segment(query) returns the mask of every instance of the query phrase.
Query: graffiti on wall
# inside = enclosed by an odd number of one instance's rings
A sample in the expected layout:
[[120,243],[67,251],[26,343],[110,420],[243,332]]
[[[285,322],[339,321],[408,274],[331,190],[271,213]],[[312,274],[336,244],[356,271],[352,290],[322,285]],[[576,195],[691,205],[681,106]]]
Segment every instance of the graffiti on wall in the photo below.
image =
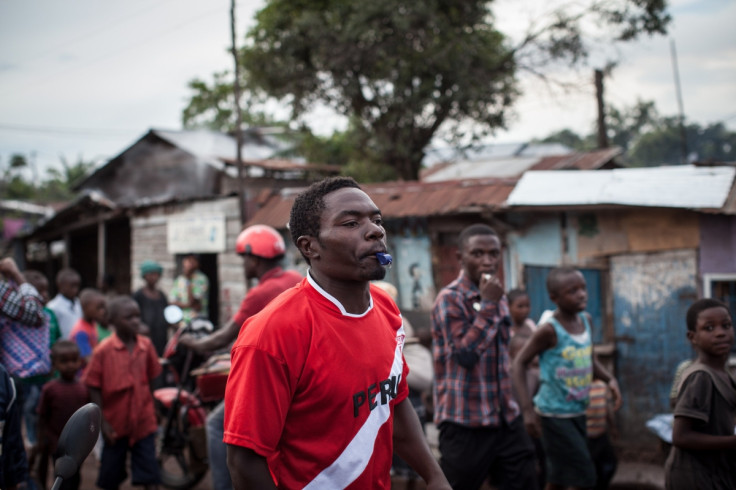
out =
[[396,258],[393,273],[398,281],[399,297],[399,305],[402,309],[413,310],[431,310],[436,293],[433,284],[433,275],[431,257],[431,246],[429,238],[425,236],[416,237],[393,237],[392,242]]

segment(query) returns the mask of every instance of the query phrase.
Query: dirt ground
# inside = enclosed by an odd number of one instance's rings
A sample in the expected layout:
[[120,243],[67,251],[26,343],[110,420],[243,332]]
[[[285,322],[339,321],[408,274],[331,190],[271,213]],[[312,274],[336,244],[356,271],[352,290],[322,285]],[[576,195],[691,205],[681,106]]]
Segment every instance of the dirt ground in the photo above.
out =
[[[663,467],[667,448],[659,447],[655,444],[644,450],[628,450],[621,446],[616,447],[619,458],[619,466],[611,486],[611,490],[637,489],[642,490],[664,490],[664,476]],[[96,490],[95,482],[98,474],[98,462],[92,453],[85,461],[82,467],[81,483],[80,490]],[[410,482],[394,479],[392,487],[397,490],[421,490],[427,487],[421,482]],[[208,472],[203,479],[193,490],[211,490],[211,480]],[[436,434],[430,425],[427,435],[431,446],[436,450],[434,443]],[[133,487],[128,479],[121,485],[120,490],[131,490],[138,487]],[[50,488],[53,483],[53,469],[50,465],[48,482],[46,488]],[[484,486],[482,490],[493,490],[488,486]]]
[[[622,461],[612,483],[611,490],[637,489],[644,490],[659,490],[664,489],[664,475],[662,465],[650,462],[632,461]],[[95,482],[98,468],[94,457],[90,456],[85,462],[82,468],[82,477],[81,490],[96,490]],[[427,488],[422,482],[407,482],[394,479],[392,487],[397,490],[409,489],[420,490]],[[211,490],[211,482],[207,473],[202,481],[192,490]],[[132,490],[139,487],[133,487],[129,479],[119,489],[124,490]],[[49,477],[49,485],[45,488],[50,488],[53,483]],[[483,490],[492,490],[487,485]],[[50,475],[52,470],[50,467]]]
[[[98,490],[95,484],[98,473],[98,463],[94,455],[90,454],[82,466],[81,471],[81,481],[80,490]],[[199,484],[191,490],[211,490],[211,486],[208,472]],[[133,487],[129,478],[120,486],[120,490],[130,490],[143,488],[141,487]],[[50,489],[53,483],[52,474],[53,476],[53,469],[50,465],[49,470],[49,477],[46,489]]]

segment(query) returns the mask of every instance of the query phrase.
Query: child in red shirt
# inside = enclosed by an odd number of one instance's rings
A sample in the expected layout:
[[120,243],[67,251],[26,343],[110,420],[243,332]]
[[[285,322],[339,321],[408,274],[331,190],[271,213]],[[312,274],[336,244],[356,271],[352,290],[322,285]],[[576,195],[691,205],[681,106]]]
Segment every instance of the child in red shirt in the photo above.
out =
[[159,468],[156,460],[155,439],[157,424],[150,384],[161,370],[155,349],[149,338],[138,334],[140,326],[140,309],[131,296],[123,296],[113,299],[108,306],[109,323],[115,330],[111,336],[101,342],[93,352],[92,357],[82,379],[89,389],[92,401],[102,408],[102,431],[104,443],[97,482],[97,486],[104,489],[116,489],[128,477],[125,470],[127,453],[131,452],[132,485],[148,489],[157,488],[159,481]]

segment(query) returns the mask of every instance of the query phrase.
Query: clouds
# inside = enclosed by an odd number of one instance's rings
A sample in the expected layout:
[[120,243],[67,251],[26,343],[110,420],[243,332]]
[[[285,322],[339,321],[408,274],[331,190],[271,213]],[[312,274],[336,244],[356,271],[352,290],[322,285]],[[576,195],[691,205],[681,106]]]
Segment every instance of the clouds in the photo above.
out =
[[[36,0],[7,0],[0,3],[0,163],[7,163],[10,154],[35,152],[40,165],[58,165],[60,153],[73,160],[80,156],[87,159],[112,157],[151,128],[179,129],[181,112],[189,97],[187,82],[196,77],[208,80],[215,71],[231,70],[229,0],[198,1],[194,0],[130,0],[123,2]],[[734,115],[736,68],[736,3],[731,0],[674,0],[671,9],[674,19],[670,35],[676,40],[685,108],[688,118],[703,124]],[[508,131],[497,134],[501,141],[518,141],[546,135],[566,126],[580,132],[589,132],[595,119],[595,103],[591,68],[575,72],[559,71],[563,78],[577,82],[575,92],[551,91],[532,77],[522,76],[524,94],[515,108],[517,115]],[[638,98],[655,101],[662,114],[675,114],[677,110],[668,39],[659,37],[623,46],[605,54],[620,55],[621,62],[606,83],[606,102],[620,106],[633,104]],[[496,19],[503,32],[519,32],[543,9],[549,9],[550,2],[496,0],[502,8]],[[264,0],[238,0],[238,43]],[[323,110],[313,120],[325,122]]]

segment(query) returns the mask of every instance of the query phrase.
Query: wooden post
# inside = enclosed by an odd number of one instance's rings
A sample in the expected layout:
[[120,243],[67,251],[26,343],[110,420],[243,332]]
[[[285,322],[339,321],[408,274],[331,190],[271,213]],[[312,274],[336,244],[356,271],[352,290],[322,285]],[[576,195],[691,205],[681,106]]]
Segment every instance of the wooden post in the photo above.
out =
[[241,227],[247,220],[247,201],[245,187],[242,156],[242,115],[240,107],[240,95],[241,97],[239,82],[240,75],[237,46],[236,48],[235,8],[235,0],[231,0],[231,40],[232,46],[231,50],[234,61],[234,79],[233,86],[236,117],[236,128],[235,132],[236,142],[236,160],[238,180],[238,188],[240,215]]
[[598,69],[594,70],[595,78],[595,83],[598,115],[597,120],[597,140],[598,148],[607,148],[609,145],[607,134],[607,129],[605,119],[605,108],[603,96],[603,71]]

